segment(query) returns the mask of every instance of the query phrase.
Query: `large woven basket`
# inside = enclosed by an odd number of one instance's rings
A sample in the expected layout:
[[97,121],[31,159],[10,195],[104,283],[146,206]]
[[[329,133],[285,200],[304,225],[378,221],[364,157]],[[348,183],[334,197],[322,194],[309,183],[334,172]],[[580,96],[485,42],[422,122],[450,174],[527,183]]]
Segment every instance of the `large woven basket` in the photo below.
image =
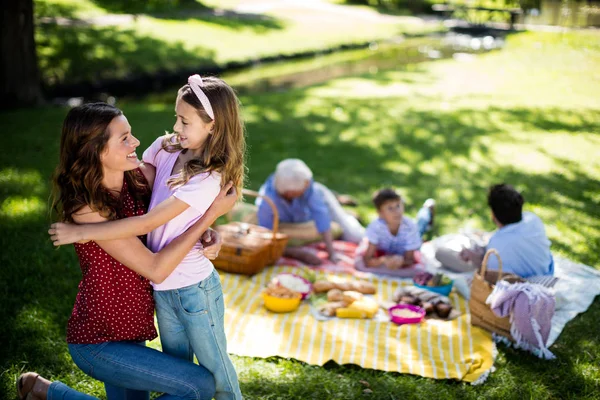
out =
[[277,208],[271,199],[254,191],[244,189],[243,194],[248,196],[259,197],[268,203],[273,212],[273,230],[247,223],[231,222],[214,228],[221,234],[223,243],[219,255],[213,262],[216,268],[226,272],[247,275],[253,275],[263,270],[265,266],[272,265],[282,256],[288,241],[288,235],[278,232],[279,220]]
[[[490,308],[486,301],[499,279],[506,280],[512,283],[522,281],[522,279],[513,274],[503,274],[502,269],[502,261],[498,253],[495,249],[489,249],[485,254],[480,271],[475,272],[471,287],[471,293],[469,303],[471,318],[471,324],[482,328],[489,331],[506,337],[513,341],[510,331],[511,326],[509,317],[498,318]],[[498,260],[498,271],[487,271],[487,265],[489,257],[494,254]]]

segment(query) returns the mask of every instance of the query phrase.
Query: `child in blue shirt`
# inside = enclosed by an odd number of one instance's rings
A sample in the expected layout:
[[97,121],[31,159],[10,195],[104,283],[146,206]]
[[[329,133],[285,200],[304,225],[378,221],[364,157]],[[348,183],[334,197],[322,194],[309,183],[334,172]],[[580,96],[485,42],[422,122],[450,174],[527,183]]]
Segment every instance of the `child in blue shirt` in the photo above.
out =
[[[502,260],[503,272],[512,273],[525,278],[532,276],[545,275],[554,275],[554,264],[550,249],[550,241],[546,235],[544,226],[539,217],[532,213],[522,211],[524,200],[521,194],[510,185],[504,184],[497,184],[490,188],[488,194],[488,204],[491,210],[493,221],[498,228],[491,237],[486,247],[473,250],[463,250],[460,255],[463,260],[479,267],[486,249],[493,248],[497,250]],[[492,256],[488,260],[488,269],[497,271],[498,265],[496,258]]]
[[429,199],[418,213],[418,219],[417,223],[404,215],[404,205],[400,195],[392,189],[387,188],[379,191],[373,196],[373,202],[378,211],[379,217],[368,225],[366,232],[366,237],[368,241],[368,246],[363,258],[366,267],[385,267],[389,269],[397,269],[412,266],[415,262],[415,251],[420,249],[422,242],[422,235],[432,221],[433,200]]

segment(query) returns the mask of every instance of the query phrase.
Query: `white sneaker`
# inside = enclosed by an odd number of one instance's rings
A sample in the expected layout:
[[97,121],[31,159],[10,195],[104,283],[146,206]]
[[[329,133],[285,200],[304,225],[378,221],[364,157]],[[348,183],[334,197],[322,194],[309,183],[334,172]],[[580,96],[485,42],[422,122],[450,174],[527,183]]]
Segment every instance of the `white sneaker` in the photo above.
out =
[[428,208],[434,207],[436,203],[434,199],[433,198],[429,198],[423,203],[423,207]]

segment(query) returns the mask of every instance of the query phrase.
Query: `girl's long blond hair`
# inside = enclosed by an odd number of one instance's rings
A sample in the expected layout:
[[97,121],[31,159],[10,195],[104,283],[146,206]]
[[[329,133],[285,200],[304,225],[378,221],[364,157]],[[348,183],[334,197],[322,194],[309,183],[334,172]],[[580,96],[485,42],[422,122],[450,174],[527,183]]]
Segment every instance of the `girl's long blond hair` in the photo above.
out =
[[[169,179],[167,183],[172,189],[185,184],[194,176],[201,173],[214,171],[220,173],[222,186],[231,180],[239,195],[244,185],[245,173],[244,159],[246,150],[244,126],[240,113],[240,103],[233,89],[221,79],[214,77],[205,77],[201,88],[208,98],[214,113],[214,128],[205,143],[201,155],[186,162],[180,174]],[[177,98],[184,101],[195,108],[201,119],[206,123],[213,121],[206,112],[201,103],[188,84],[179,89]],[[176,135],[170,134],[165,137],[161,147],[168,152],[175,152],[183,149],[176,139]]]

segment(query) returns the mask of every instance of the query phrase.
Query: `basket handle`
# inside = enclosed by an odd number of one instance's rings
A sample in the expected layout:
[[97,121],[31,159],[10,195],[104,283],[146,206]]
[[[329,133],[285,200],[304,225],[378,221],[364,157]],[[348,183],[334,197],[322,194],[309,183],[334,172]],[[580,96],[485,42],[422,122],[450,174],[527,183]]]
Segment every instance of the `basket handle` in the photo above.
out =
[[495,255],[498,261],[498,280],[500,280],[502,276],[502,261],[499,254],[496,249],[491,248],[487,250],[487,251],[482,262],[481,269],[481,274],[485,279],[486,270],[487,272],[487,267],[488,259],[491,254]]
[[273,201],[267,196],[261,194],[255,191],[247,189],[242,189],[242,194],[245,195],[261,198],[268,203],[271,208],[273,212],[273,233],[272,240],[275,241],[279,226],[279,216],[278,211]]

